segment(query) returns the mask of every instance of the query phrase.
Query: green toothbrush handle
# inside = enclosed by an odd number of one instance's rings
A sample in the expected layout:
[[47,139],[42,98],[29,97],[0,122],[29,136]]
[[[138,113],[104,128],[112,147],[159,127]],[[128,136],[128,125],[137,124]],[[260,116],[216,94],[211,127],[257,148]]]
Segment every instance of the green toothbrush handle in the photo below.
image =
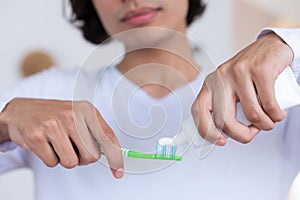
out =
[[125,156],[131,158],[139,158],[146,159],[163,160],[169,160],[180,161],[182,160],[182,156],[168,156],[157,154],[146,154],[129,150],[123,149],[122,149],[124,157]]

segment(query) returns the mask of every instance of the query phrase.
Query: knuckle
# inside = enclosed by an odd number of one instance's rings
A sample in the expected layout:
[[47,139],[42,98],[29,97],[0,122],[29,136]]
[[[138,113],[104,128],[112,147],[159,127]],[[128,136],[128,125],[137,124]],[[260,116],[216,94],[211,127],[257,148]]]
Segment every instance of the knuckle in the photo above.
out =
[[242,135],[242,136],[239,140],[239,142],[243,143],[241,144],[246,144],[250,143],[253,139],[253,138],[254,137],[249,134],[245,134],[247,135]]
[[101,154],[99,153],[92,153],[94,154],[89,154],[85,156],[84,155],[83,162],[86,163],[93,163],[99,160],[101,156]]
[[192,115],[194,116],[192,117],[196,117],[200,112],[200,109],[198,101],[195,101],[192,106],[191,111]]
[[285,117],[284,113],[283,115],[277,116],[277,119],[276,117],[275,122],[277,122],[282,121]]
[[[218,75],[219,74],[222,75],[227,73],[228,69],[228,66],[230,65],[223,64],[219,66],[218,66],[216,71]],[[211,81],[216,78],[215,77],[214,75],[216,75],[212,73],[208,78],[207,76],[208,80],[212,80]]]
[[58,164],[58,160],[49,160],[51,161],[48,160],[43,162],[46,163],[44,164],[48,167],[52,168],[57,166]]
[[59,123],[57,123],[59,120],[64,121],[68,121],[73,120],[73,117],[74,113],[72,107],[67,106],[69,107],[66,108],[59,111],[61,112],[58,112],[56,117],[54,117],[51,119],[49,119],[51,123],[51,120],[54,124],[56,121],[56,125]]
[[44,138],[43,132],[35,130],[36,131],[32,131],[30,134],[29,133],[26,137],[27,140],[34,144],[40,143],[45,141],[45,136]]
[[41,124],[40,129],[41,130],[43,131],[51,129],[52,130],[58,126],[58,123],[56,119],[54,118],[56,117],[51,116],[49,117],[47,118],[49,119],[43,120],[45,121]]
[[232,125],[233,127],[233,122],[228,120],[225,120],[223,124],[223,129],[222,129],[225,133],[230,134],[231,130]]
[[76,109],[74,110],[78,111],[75,113],[81,115],[82,113],[89,114],[93,113],[94,112],[98,110],[94,107],[94,105],[88,101],[78,101],[80,102],[76,102],[76,107],[75,107]]
[[210,135],[205,131],[198,130],[200,136],[205,140],[210,142],[210,140],[208,136]]
[[268,124],[267,124],[265,128],[263,129],[267,131],[274,129],[273,128],[275,127],[275,123],[270,123]]
[[234,75],[238,77],[242,75],[240,74],[244,74],[247,70],[247,66],[248,66],[246,61],[242,60],[243,61],[239,61],[235,63],[236,64],[232,66],[232,70],[233,74]]
[[76,157],[72,158],[70,158],[63,160],[60,162],[62,166],[68,169],[70,169],[76,167],[79,163],[78,158]]
[[[215,77],[215,72],[213,72],[209,74],[205,77],[205,81],[203,82],[208,82],[212,81]],[[221,68],[222,67],[218,67],[217,70],[220,70]]]
[[198,131],[202,138],[207,141],[209,142],[213,142],[212,143],[216,141],[217,139],[217,137],[211,128],[205,129],[201,129],[201,131],[199,127]]
[[198,123],[197,128],[198,133],[204,140],[206,138],[207,132],[200,123],[199,125]]
[[211,106],[207,104],[207,101],[205,100],[204,93],[203,95],[199,94],[199,95],[195,101],[194,102],[191,108],[191,113],[193,117],[197,119],[201,114],[206,112],[211,109]]
[[[207,75],[207,76],[204,81],[203,85],[201,89],[200,94],[204,91],[206,90],[210,90],[209,89],[213,83],[215,83],[220,77],[220,70],[218,67],[218,69],[211,73]],[[201,95],[198,96],[198,97],[199,98]]]
[[203,139],[208,140],[206,139],[208,134],[207,133],[206,131],[202,131],[199,127],[198,132],[199,134]]
[[95,108],[94,107],[89,101],[80,101],[78,102],[81,107],[87,109],[91,110]]
[[273,101],[267,101],[264,106],[264,110],[269,113],[271,113],[276,112],[277,108],[276,103]]
[[251,110],[245,113],[247,119],[251,122],[255,124],[255,123],[259,123],[261,120],[261,118],[259,114],[256,110]]

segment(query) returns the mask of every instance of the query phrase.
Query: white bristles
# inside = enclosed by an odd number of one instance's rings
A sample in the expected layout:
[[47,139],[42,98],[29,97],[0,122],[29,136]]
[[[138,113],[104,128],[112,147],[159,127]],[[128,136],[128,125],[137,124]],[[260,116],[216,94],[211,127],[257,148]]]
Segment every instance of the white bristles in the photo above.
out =
[[176,147],[172,138],[170,138],[164,137],[159,140],[159,143],[156,148],[156,154],[162,155],[165,156],[176,156]]

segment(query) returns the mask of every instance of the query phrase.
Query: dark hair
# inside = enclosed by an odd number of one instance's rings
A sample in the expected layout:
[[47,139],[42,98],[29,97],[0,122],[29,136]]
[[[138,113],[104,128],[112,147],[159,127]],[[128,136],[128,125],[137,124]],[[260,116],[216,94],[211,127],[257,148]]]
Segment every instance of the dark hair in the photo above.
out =
[[[70,4],[72,9],[72,13],[70,17],[69,16],[69,21],[82,31],[84,38],[91,42],[95,44],[99,44],[105,40],[109,38],[109,36],[106,32],[102,24],[92,3],[90,0],[70,0]],[[201,15],[205,9],[205,5],[203,4],[202,0],[189,0],[189,8],[187,16],[187,24],[190,25],[196,18],[201,16]]]

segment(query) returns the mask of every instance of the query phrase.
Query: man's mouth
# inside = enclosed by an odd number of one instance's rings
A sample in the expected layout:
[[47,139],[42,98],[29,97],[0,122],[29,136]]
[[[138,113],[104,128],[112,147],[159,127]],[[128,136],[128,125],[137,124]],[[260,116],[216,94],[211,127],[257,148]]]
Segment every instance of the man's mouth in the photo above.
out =
[[141,25],[143,25],[149,23],[158,13],[161,9],[162,8],[153,8],[147,7],[143,7],[138,9],[137,9],[127,12],[121,20],[123,22],[127,24],[136,26]]

